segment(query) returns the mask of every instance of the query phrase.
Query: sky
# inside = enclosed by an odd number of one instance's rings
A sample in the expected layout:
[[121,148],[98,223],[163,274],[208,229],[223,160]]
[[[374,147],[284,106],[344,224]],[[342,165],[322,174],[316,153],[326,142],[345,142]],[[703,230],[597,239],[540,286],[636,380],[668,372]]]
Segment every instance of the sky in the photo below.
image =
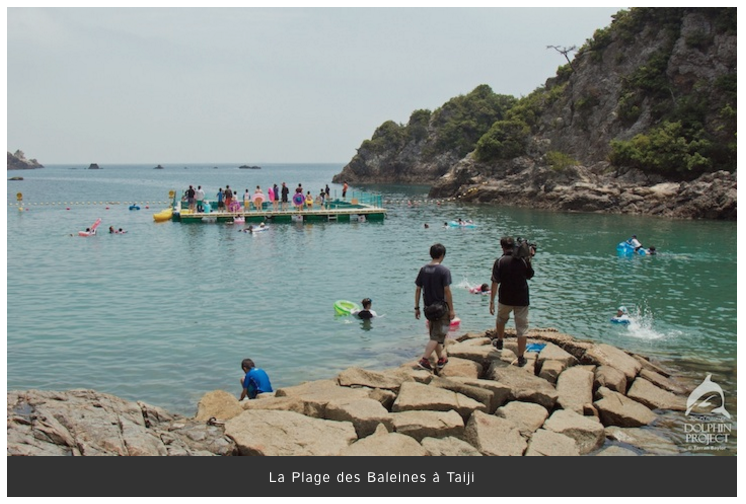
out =
[[43,164],[206,163],[348,163],[358,148],[387,119],[406,124],[413,110],[435,110],[449,100],[486,83],[496,93],[521,97],[543,85],[566,61],[560,53],[546,46],[580,47],[622,7],[430,8],[176,8],[40,8],[8,7],[7,15],[7,151],[19,150]]

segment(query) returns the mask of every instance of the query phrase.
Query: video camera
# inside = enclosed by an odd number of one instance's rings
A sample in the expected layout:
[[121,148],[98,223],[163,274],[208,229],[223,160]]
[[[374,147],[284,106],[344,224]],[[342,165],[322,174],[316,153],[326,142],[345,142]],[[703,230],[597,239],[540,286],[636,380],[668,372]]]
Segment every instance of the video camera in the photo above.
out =
[[536,243],[532,243],[527,240],[520,237],[517,237],[515,241],[514,256],[530,260],[535,254],[537,250],[537,246]]

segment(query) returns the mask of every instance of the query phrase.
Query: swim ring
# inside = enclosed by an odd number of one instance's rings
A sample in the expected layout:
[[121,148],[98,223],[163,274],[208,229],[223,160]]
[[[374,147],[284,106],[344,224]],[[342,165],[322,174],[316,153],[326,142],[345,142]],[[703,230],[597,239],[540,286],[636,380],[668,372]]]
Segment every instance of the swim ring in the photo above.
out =
[[360,306],[356,303],[349,301],[343,300],[339,300],[334,303],[334,308],[336,313],[340,315],[349,315],[355,310],[361,310]]
[[449,227],[468,228],[475,228],[478,226],[476,225],[477,224],[464,222],[465,223],[459,223],[455,221],[451,221],[448,223]]
[[294,205],[298,206],[302,206],[305,202],[305,198],[302,193],[296,193],[293,197],[293,201]]
[[129,206],[129,210],[140,210],[140,207],[137,205],[134,204]]
[[631,320],[626,316],[623,316],[619,317],[613,317],[609,320],[613,323],[618,324],[630,324]]

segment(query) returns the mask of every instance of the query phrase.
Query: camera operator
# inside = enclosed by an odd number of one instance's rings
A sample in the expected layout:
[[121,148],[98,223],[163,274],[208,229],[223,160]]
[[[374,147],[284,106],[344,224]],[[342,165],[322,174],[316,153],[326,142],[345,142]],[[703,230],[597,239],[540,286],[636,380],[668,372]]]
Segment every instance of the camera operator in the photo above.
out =
[[527,281],[535,275],[531,263],[531,258],[535,253],[536,245],[528,245],[529,252],[527,257],[520,257],[524,254],[517,254],[517,249],[515,241],[512,237],[502,237],[500,243],[504,254],[496,260],[493,266],[490,300],[490,314],[495,315],[495,295],[498,294],[496,326],[497,338],[491,342],[497,349],[502,351],[505,326],[510,317],[510,313],[514,312],[518,345],[518,366],[523,367],[527,363],[524,356],[526,345],[526,332],[528,328],[529,296],[529,289]]

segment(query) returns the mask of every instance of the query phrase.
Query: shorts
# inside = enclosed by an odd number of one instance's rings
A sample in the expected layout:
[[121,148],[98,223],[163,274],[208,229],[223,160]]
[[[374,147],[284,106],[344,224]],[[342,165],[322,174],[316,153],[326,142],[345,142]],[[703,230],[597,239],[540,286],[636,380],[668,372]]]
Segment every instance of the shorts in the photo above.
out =
[[450,329],[450,322],[448,310],[444,315],[444,316],[437,320],[433,321],[429,321],[429,328],[430,340],[436,341],[440,344],[444,344],[447,335]]
[[526,332],[528,328],[528,322],[529,306],[516,306],[504,305],[498,302],[497,318],[497,322],[504,325],[509,321],[511,311],[514,312],[517,337],[522,337]]

